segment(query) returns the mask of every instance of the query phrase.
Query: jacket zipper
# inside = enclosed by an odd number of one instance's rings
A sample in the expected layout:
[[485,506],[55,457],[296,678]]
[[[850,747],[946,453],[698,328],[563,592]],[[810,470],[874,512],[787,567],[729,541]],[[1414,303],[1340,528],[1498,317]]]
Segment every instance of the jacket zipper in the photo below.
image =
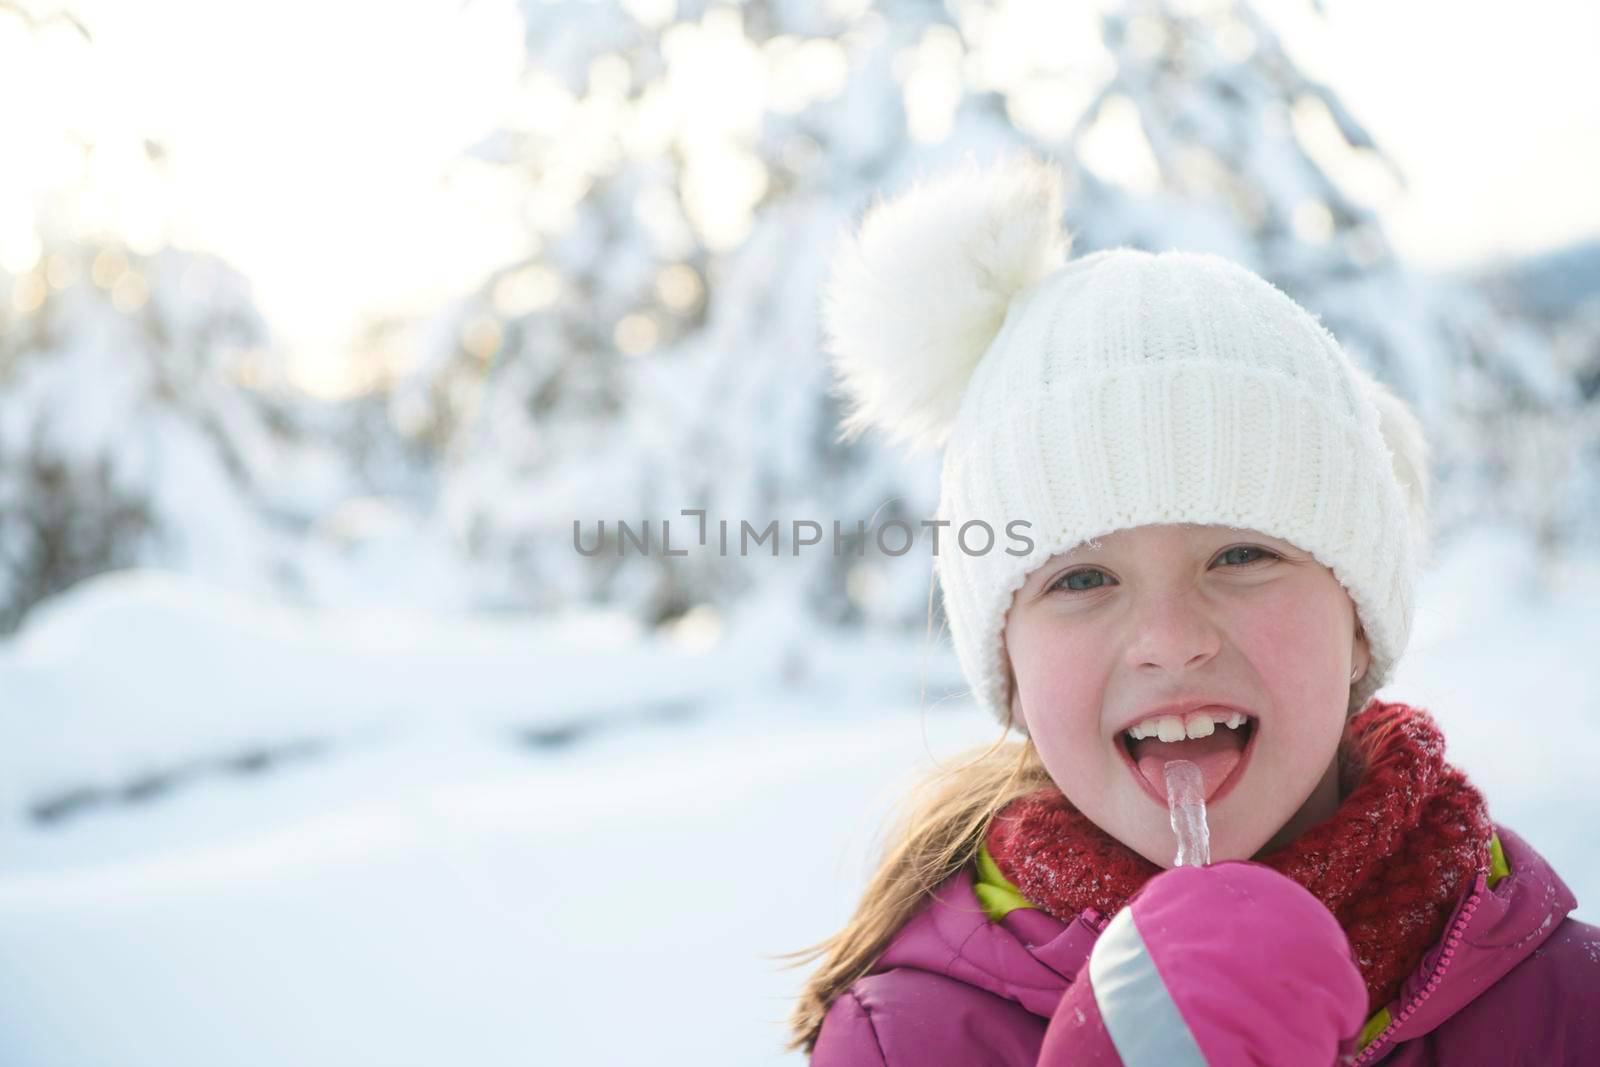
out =
[[1359,1067],[1374,1061],[1379,1052],[1384,1051],[1389,1037],[1394,1030],[1409,1019],[1436,989],[1459,948],[1461,934],[1480,902],[1480,892],[1476,889],[1468,898],[1444,941],[1444,947],[1426,983],[1410,1001],[1353,1061],[1352,1067]]

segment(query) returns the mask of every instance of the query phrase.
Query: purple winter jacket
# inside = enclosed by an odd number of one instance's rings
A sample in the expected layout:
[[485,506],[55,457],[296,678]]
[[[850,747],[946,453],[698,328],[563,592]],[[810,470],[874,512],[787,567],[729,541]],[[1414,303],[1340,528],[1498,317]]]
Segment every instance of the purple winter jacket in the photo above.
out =
[[[1107,944],[1093,950],[1108,926],[1119,938],[1138,922],[1182,1016],[1211,1016],[1200,1062],[1285,1062],[1297,1031],[1345,1030],[1366,1009],[1363,996],[1352,1007],[1347,943],[1324,908],[1321,928],[1307,931],[1306,952],[1324,952],[1309,974],[1280,974],[1247,944],[1201,944],[1191,958],[1224,971],[1208,981],[1200,964],[1182,974],[1191,957],[1162,952],[1170,924],[1205,937],[1204,911],[1214,900],[1185,913],[1181,895],[1152,903],[1137,898],[1114,919],[1088,910],[1066,924],[1035,908],[1018,908],[992,921],[975,896],[971,864],[945,881],[925,906],[899,931],[868,974],[854,983],[830,1005],[811,1057],[812,1067],[1011,1067],[1124,1062],[1117,1056],[1149,1008],[1124,1012],[1122,1037],[1114,1043],[1100,1017],[1091,987],[1105,984]],[[1439,1064],[1600,1064],[1600,929],[1567,918],[1577,901],[1544,859],[1515,833],[1496,826],[1509,872],[1491,887],[1485,870],[1458,904],[1438,944],[1427,952],[1363,1047],[1347,1037],[1341,1050],[1360,1067],[1381,1063],[1398,1067]],[[1267,919],[1288,918],[1287,928],[1318,925],[1290,911],[1303,905],[1251,875],[1254,864],[1223,864],[1259,881]],[[1258,1034],[1241,1034],[1230,1005],[1269,1005]],[[1322,973],[1343,994],[1343,1009],[1316,987]],[[1236,895],[1241,888],[1223,885],[1224,874],[1195,876]],[[1273,872],[1266,872],[1291,894],[1315,899]],[[1331,937],[1345,956],[1330,966]],[[1326,1063],[1340,1059],[1330,1044]]]

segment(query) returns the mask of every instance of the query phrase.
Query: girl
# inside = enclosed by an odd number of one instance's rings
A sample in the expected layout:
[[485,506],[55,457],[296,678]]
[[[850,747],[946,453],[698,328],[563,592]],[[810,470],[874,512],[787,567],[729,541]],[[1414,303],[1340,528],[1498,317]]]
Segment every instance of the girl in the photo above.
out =
[[[1065,1064],[1600,1063],[1600,931],[1567,918],[1576,901],[1549,865],[1511,829],[1491,823],[1482,795],[1443,758],[1444,737],[1427,711],[1373,698],[1406,646],[1428,539],[1427,445],[1406,405],[1355,365],[1313,317],[1256,275],[1214,256],[1115,249],[1067,261],[1056,170],[1025,160],[954,172],[873,209],[835,263],[824,309],[830,346],[849,406],[846,435],[874,426],[912,447],[943,446],[936,565],[954,645],[978,703],[1024,740],[988,751],[925,785],[845,930],[799,956],[822,960],[792,1017],[793,1041],[817,1067]],[[1211,866],[1177,866],[1163,770],[1178,758],[1199,766],[1209,821]]]

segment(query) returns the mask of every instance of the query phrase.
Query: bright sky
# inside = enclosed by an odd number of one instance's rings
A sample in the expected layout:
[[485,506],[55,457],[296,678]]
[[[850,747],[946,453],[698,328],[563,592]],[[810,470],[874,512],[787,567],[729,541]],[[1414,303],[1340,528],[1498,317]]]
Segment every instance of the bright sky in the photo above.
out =
[[[95,142],[88,196],[65,201],[79,222],[102,222],[150,249],[165,240],[215,250],[247,274],[301,385],[328,394],[352,387],[345,356],[365,317],[385,313],[418,314],[467,289],[526,248],[520,191],[485,166],[459,163],[460,152],[499,126],[516,99],[523,35],[514,0],[282,1],[270,5],[216,0],[74,0],[71,7],[95,33],[92,47],[62,27],[31,39],[16,18],[0,12],[0,98],[29,105],[9,108],[5,166],[0,166],[0,266],[26,269],[38,254],[30,239],[35,198],[84,166],[74,136]],[[1600,6],[1589,0],[1524,0],[1513,9],[1430,0],[1391,4],[1328,0],[1326,18],[1317,20],[1307,0],[1260,0],[1303,64],[1334,87],[1409,174],[1410,191],[1374,191],[1398,246],[1416,261],[1435,265],[1545,248],[1600,231],[1600,69],[1590,53],[1600,37]],[[168,147],[166,186],[141,178],[144,133]]]
[[1316,19],[1307,0],[1261,0],[1261,4],[1303,66],[1332,86],[1407,174],[1409,192],[1383,205],[1391,239],[1416,263],[1443,265],[1552,247],[1600,232],[1600,64],[1594,55],[1600,38],[1600,5],[1590,0],[1521,0],[1516,4],[1465,4],[1457,0],[1405,0],[1396,4],[1362,0],[1326,0],[1326,17]]

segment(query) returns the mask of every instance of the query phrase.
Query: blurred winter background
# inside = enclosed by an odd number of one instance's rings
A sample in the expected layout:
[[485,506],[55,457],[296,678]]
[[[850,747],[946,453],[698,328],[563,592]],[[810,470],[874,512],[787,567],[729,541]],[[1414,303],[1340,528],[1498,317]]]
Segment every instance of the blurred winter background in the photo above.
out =
[[[1594,778],[1569,756],[1600,745],[1600,92],[1595,5],[1531,0],[1511,15],[1441,3],[981,0],[235,2],[0,0],[0,715],[0,1063],[18,1066],[783,1063],[781,1025],[802,975],[769,958],[829,935],[852,909],[889,807],[915,773],[995,734],[968,702],[939,626],[928,552],[788,553],[790,520],[915,521],[935,514],[937,469],[867,441],[840,446],[817,335],[815,288],[831,247],[873,196],[950,161],[1031,146],[1065,164],[1077,246],[1208,249],[1244,261],[1321,315],[1354,355],[1415,405],[1437,447],[1439,559],[1424,581],[1412,649],[1386,695],[1433,709],[1495,813],[1547,853],[1597,920]],[[717,520],[785,523],[782,555],[659,552],[662,519],[689,546],[688,507]],[[617,553],[617,520],[650,521],[658,551]],[[574,550],[573,521],[608,531],[598,556]]]

